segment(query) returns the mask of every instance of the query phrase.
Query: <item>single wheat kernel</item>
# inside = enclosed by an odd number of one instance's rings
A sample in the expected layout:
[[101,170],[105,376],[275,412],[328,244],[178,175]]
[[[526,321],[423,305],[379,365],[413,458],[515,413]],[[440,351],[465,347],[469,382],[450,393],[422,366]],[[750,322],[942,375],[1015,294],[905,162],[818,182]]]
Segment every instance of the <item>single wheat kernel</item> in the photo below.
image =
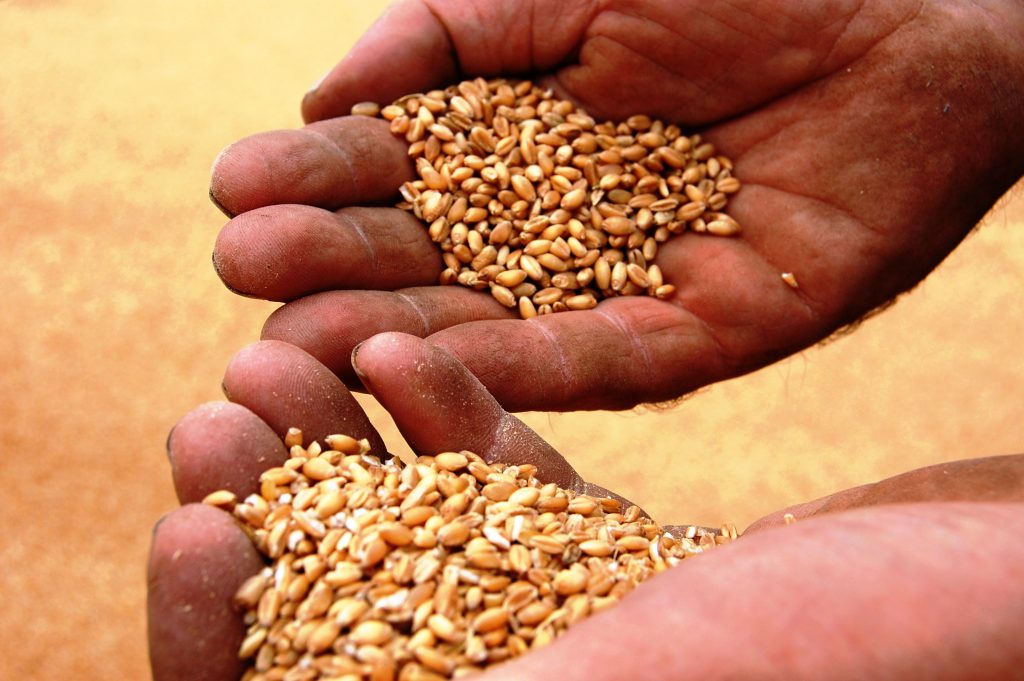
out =
[[587,291],[587,293],[571,296],[564,299],[566,307],[571,310],[584,310],[596,307],[597,301],[593,293]]
[[497,284],[513,289],[524,282],[527,277],[527,273],[523,270],[519,269],[508,269],[502,271],[496,275],[495,280]]
[[626,273],[629,280],[633,282],[637,286],[646,289],[651,285],[650,279],[644,267],[631,263],[626,266]]
[[540,494],[539,489],[532,487],[523,487],[515,490],[506,500],[511,504],[528,507],[533,506],[538,501]]
[[237,501],[237,497],[233,492],[226,490],[219,490],[206,495],[203,499],[202,503],[213,506],[220,507],[229,507],[234,505]]
[[301,430],[293,427],[288,429],[284,438],[284,443],[287,448],[290,448],[297,445],[301,447],[303,440],[303,434]]
[[490,289],[493,297],[504,306],[509,308],[517,306],[517,301],[513,292],[504,286],[497,284],[493,284]]
[[676,289],[674,285],[666,284],[658,287],[655,292],[655,296],[659,299],[663,300],[669,298],[674,294]]
[[469,461],[468,457],[462,453],[454,452],[446,452],[438,454],[434,458],[434,462],[438,468],[448,471],[455,471],[464,468],[468,465]]
[[304,463],[302,467],[303,474],[312,480],[321,481],[334,477],[336,473],[335,468],[325,459],[317,457],[309,460]]

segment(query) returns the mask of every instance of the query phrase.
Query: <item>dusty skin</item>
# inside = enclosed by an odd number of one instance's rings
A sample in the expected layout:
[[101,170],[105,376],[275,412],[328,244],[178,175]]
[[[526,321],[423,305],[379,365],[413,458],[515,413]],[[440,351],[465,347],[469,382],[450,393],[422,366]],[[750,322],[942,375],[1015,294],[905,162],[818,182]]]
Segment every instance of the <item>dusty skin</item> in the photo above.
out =
[[[4,328],[0,335],[0,436],[1,534],[0,677],[21,680],[147,678],[144,568],[153,521],[177,505],[163,448],[169,427],[197,403],[221,398],[218,382],[236,349],[255,339],[274,304],[242,300],[224,289],[209,263],[213,244],[226,219],[207,199],[210,163],[227,143],[260,130],[301,126],[298,104],[304,92],[370,24],[386,3],[306,2],[301,7],[200,2],[136,3],[119,0],[61,3],[10,0],[0,3],[1,60],[0,242],[5,256],[0,272]],[[587,478],[616,488],[664,522],[749,523],[769,511],[945,460],[1020,451],[1024,440],[1019,404],[1024,391],[1024,365],[1017,360],[1024,337],[1019,299],[1024,283],[1024,205],[1018,191],[918,289],[849,337],[748,377],[718,385],[665,413],[526,415],[527,422],[566,454]],[[661,472],[653,477],[638,465],[637,442],[643,444],[643,463]],[[397,448],[396,429],[387,426],[383,437]],[[381,409],[360,397],[377,418]]]

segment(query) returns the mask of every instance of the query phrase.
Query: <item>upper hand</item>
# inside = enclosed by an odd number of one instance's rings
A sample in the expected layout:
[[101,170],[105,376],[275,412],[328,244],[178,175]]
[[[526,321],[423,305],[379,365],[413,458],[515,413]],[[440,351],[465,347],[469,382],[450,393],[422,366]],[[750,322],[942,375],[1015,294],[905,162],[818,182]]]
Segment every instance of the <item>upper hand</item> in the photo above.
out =
[[[564,3],[407,0],[390,9],[302,104],[308,128],[259,134],[230,146],[214,166],[211,195],[233,217],[218,241],[214,260],[225,283],[241,293],[290,303],[269,318],[263,336],[297,343],[355,386],[348,359],[353,345],[379,331],[398,330],[425,337],[455,353],[508,409],[616,408],[669,399],[710,383],[747,372],[820,341],[916,284],[949,253],[1024,169],[1024,141],[1014,103],[1021,96],[1024,22],[1019,4],[995,2],[965,5],[911,2],[721,3],[572,0]],[[384,121],[345,116],[352,104],[366,99],[385,103],[407,93],[441,87],[467,75],[528,74],[602,118],[620,119],[640,111],[701,132],[732,160],[744,186],[727,208],[743,227],[741,238],[722,239],[687,233],[662,245],[657,262],[678,292],[666,302],[645,298],[609,299],[593,310],[520,321],[487,295],[435,284],[442,266],[438,251],[414,217],[386,206],[413,172],[402,143],[391,136]],[[781,272],[794,272],[800,287],[794,291],[780,280]]]

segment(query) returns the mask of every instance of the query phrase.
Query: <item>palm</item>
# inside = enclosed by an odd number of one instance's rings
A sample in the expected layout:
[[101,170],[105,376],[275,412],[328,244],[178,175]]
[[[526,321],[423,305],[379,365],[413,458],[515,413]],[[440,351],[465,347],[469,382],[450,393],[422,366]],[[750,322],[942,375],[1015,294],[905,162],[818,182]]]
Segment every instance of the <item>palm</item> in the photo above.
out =
[[[492,74],[532,71],[599,117],[619,118],[642,111],[698,128],[735,162],[745,186],[729,207],[743,227],[743,238],[727,240],[684,234],[659,251],[658,263],[678,292],[672,300],[620,299],[605,301],[597,309],[521,322],[487,297],[454,288],[434,288],[440,260],[418,225],[388,209],[341,210],[336,216],[278,204],[301,203],[333,209],[359,202],[386,201],[409,171],[398,144],[370,121],[324,120],[310,127],[316,134],[258,146],[264,183],[246,176],[246,192],[236,188],[249,148],[228,156],[214,182],[214,194],[231,213],[267,206],[238,218],[223,235],[217,256],[222,275],[236,289],[274,299],[295,300],[270,318],[264,336],[298,343],[351,382],[349,356],[354,345],[377,331],[400,330],[425,336],[453,351],[509,409],[622,407],[672,398],[709,383],[743,373],[814,343],[915,284],[953,248],[1002,189],[997,184],[963,197],[947,190],[972,179],[970,160],[954,165],[948,151],[949,136],[962,135],[924,79],[956,76],[921,66],[937,46],[925,38],[929,16],[901,3],[878,11],[861,3],[835,3],[780,20],[788,5],[704,3],[703,10],[668,1],[659,3],[606,3],[598,13],[565,2],[556,15],[504,3],[432,3],[431,15],[417,1],[405,4],[405,32],[386,25],[374,31],[304,104],[307,119],[325,119],[364,99],[384,100],[444,83],[460,75],[454,63],[437,58],[455,48],[463,72]],[[276,231],[275,252],[237,257],[242,242],[269,228]],[[296,149],[322,145],[331,140],[323,167],[295,171]],[[301,251],[335,238],[330,257],[349,261],[340,267]],[[380,54],[402,54],[411,68],[395,70]],[[793,272],[800,286],[795,290],[782,283],[781,272]],[[265,264],[270,257],[284,261],[269,278]],[[349,157],[344,165],[333,158],[339,148]],[[373,167],[371,180],[352,170]]]

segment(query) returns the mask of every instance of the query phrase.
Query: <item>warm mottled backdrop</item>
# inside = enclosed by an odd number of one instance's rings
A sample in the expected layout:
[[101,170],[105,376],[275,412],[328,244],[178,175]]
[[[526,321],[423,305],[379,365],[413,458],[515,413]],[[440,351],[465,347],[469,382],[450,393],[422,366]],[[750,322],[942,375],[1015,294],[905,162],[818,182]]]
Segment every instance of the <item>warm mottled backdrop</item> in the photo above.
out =
[[[174,505],[163,448],[167,429],[192,405],[217,397],[221,370],[237,347],[255,339],[271,305],[235,297],[222,288],[209,263],[213,240],[224,219],[206,200],[209,164],[222,146],[250,132],[299,124],[298,102],[305,89],[342,54],[385,4],[380,0],[305,3],[91,0],[87,3],[0,1],[0,308],[3,325],[0,342],[0,678],[21,681],[72,679],[142,679],[148,677],[144,632],[144,565],[150,526]],[[848,338],[744,378],[716,386],[668,411],[614,414],[532,415],[527,419],[595,480],[631,496],[664,521],[744,524],[780,506],[948,458],[1024,451],[1024,365],[1018,352],[1024,341],[1024,200],[998,211],[916,292]]]

